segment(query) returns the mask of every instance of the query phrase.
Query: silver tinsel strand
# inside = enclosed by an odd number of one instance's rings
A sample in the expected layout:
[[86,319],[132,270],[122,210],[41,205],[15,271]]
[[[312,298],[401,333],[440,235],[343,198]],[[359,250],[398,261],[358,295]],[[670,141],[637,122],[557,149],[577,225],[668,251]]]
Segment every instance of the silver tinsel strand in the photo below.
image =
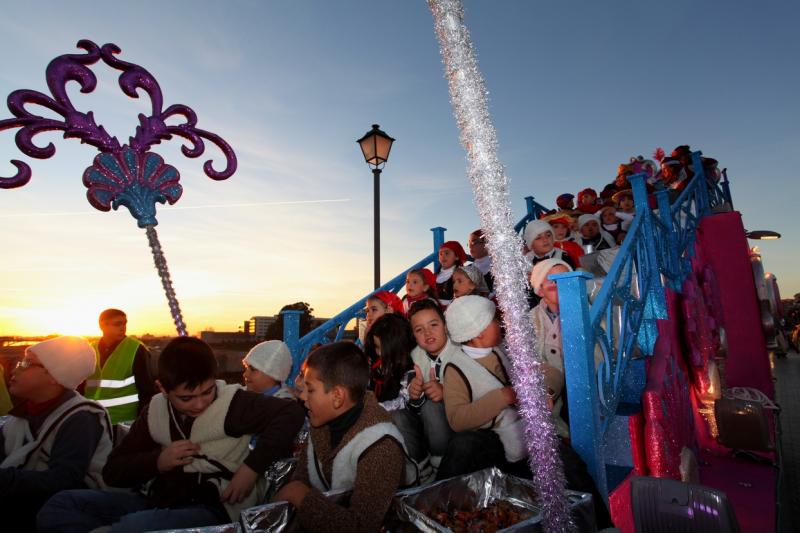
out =
[[566,496],[563,468],[558,452],[557,439],[547,402],[540,357],[536,350],[535,335],[530,317],[526,294],[528,284],[520,237],[514,232],[508,190],[508,180],[497,156],[496,134],[488,110],[488,96],[477,63],[468,31],[463,21],[463,9],[461,0],[429,0],[449,86],[451,102],[468,158],[468,172],[483,230],[487,236],[498,302],[503,313],[507,340],[512,363],[512,379],[519,403],[519,412],[525,422],[525,432],[530,464],[543,509],[544,526],[548,532],[575,531]]
[[146,233],[153,256],[155,265],[162,283],[168,302],[171,314],[179,336],[187,336],[186,326],[183,321],[182,316],[175,292],[173,288],[166,260],[161,247],[155,227],[149,224],[146,228]]

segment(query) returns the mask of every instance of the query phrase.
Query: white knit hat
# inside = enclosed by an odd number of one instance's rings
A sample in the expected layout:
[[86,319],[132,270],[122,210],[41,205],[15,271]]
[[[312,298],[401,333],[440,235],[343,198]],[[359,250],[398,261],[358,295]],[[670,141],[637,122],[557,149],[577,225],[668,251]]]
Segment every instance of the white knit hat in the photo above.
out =
[[451,340],[458,343],[464,343],[478,336],[488,327],[495,315],[496,305],[490,300],[484,297],[476,295],[469,295],[454,299],[448,306],[445,313],[447,327]]
[[530,249],[533,241],[537,238],[537,236],[545,232],[549,231],[554,235],[552,226],[546,221],[538,219],[533,219],[526,226],[523,233],[523,239],[527,247]]
[[275,340],[270,340],[258,344],[253,347],[244,358],[244,362],[249,366],[258,370],[280,382],[285,382],[288,378],[292,368],[292,356],[287,346],[283,341]]
[[34,353],[48,372],[59,384],[68,389],[74,389],[95,372],[96,359],[95,351],[84,338],[69,336],[61,336],[37,343],[27,348],[26,353]]
[[545,280],[549,271],[554,267],[558,265],[561,265],[566,267],[568,271],[573,271],[572,267],[563,260],[554,258],[550,258],[540,262],[535,265],[530,275],[530,282],[535,294],[541,296],[541,285]]
[[599,223],[599,219],[596,215],[590,214],[582,214],[578,219],[578,231],[587,223],[591,221],[595,221]]

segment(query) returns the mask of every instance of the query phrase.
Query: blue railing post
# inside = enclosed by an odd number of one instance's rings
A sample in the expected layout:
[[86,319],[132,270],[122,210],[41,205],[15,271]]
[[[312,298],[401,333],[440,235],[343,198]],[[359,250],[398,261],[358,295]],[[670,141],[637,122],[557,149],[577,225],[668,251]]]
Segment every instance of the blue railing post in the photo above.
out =
[[661,237],[665,244],[665,250],[661,250],[667,254],[661,258],[664,260],[663,269],[670,281],[670,285],[673,290],[681,290],[676,281],[680,278],[680,269],[679,260],[677,254],[677,238],[675,231],[669,199],[669,190],[665,188],[661,188],[654,193],[657,201],[659,219],[664,228],[664,232]]
[[525,197],[527,213],[530,218],[534,219],[538,217],[537,209],[536,208],[536,204],[532,195]]
[[732,196],[731,198],[730,186],[727,175],[727,169],[724,169],[721,171],[722,177],[721,183],[726,202],[727,202],[731,209],[733,209]]
[[697,189],[698,209],[697,217],[699,223],[699,219],[709,214],[710,214],[709,187],[702,164],[702,151],[697,151],[692,153],[692,160],[694,172],[693,180],[700,182]]
[[446,228],[442,227],[435,227],[430,229],[433,233],[433,256],[434,272],[438,271],[440,265],[438,259],[438,252],[441,245],[445,242],[444,235]]
[[283,341],[288,347],[293,359],[293,367],[290,376],[295,376],[300,365],[302,356],[299,345],[300,333],[300,318],[304,311],[297,310],[282,310],[281,314],[283,318]]
[[594,277],[590,273],[577,271],[548,276],[557,281],[563,344],[564,367],[567,386],[570,421],[572,446],[584,461],[599,490],[606,500],[608,499],[605,466],[603,458],[602,443],[603,439],[594,356],[595,337],[589,312],[586,282]]

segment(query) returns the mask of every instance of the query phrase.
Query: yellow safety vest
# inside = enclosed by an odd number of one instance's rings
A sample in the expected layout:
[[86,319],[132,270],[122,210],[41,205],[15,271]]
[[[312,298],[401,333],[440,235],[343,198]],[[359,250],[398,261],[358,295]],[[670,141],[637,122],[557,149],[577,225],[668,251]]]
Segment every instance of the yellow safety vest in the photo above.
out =
[[136,353],[141,343],[137,340],[127,336],[115,349],[100,369],[100,361],[99,340],[92,343],[96,356],[95,373],[86,380],[85,396],[100,403],[108,411],[112,424],[134,420],[138,414],[138,393],[133,372],[133,364]]

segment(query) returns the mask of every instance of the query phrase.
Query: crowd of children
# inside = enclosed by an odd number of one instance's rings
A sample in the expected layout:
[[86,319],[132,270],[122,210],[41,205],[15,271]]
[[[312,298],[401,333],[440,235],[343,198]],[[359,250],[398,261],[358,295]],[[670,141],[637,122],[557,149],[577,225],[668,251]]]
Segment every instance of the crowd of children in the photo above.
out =
[[[469,257],[458,241],[447,241],[439,248],[439,270],[417,269],[407,273],[404,297],[382,290],[367,297],[360,343],[339,342],[321,346],[308,355],[294,389],[288,386],[293,363],[288,347],[279,340],[257,344],[243,359],[243,387],[217,381],[216,359],[210,347],[197,338],[178,337],[161,352],[152,397],[139,397],[138,416],[117,444],[107,410],[85,390],[85,381],[96,373],[95,350],[83,338],[59,337],[30,346],[10,377],[9,392],[17,400],[0,432],[0,507],[10,531],[83,532],[105,527],[114,532],[199,527],[235,521],[241,510],[262,501],[264,474],[270,463],[293,455],[302,426],[310,427],[292,478],[273,498],[294,505],[301,526],[311,531],[378,531],[397,489],[495,466],[518,476],[531,477],[516,395],[509,378],[509,364],[494,295],[489,251],[484,233],[478,229],[468,236]],[[569,487],[594,494],[599,527],[610,524],[607,510],[581,460],[569,446],[570,429],[558,297],[551,275],[609,264],[636,216],[628,175],[647,172],[649,188],[664,186],[679,195],[694,174],[689,146],[679,146],[669,156],[657,152],[658,165],[639,156],[620,166],[616,178],[598,194],[592,187],[556,198],[557,209],[529,222],[523,231],[524,255],[530,264],[530,313],[565,472]],[[323,494],[338,488],[352,491],[346,504],[336,504]],[[719,176],[714,159],[702,158],[705,173],[713,179]]]

